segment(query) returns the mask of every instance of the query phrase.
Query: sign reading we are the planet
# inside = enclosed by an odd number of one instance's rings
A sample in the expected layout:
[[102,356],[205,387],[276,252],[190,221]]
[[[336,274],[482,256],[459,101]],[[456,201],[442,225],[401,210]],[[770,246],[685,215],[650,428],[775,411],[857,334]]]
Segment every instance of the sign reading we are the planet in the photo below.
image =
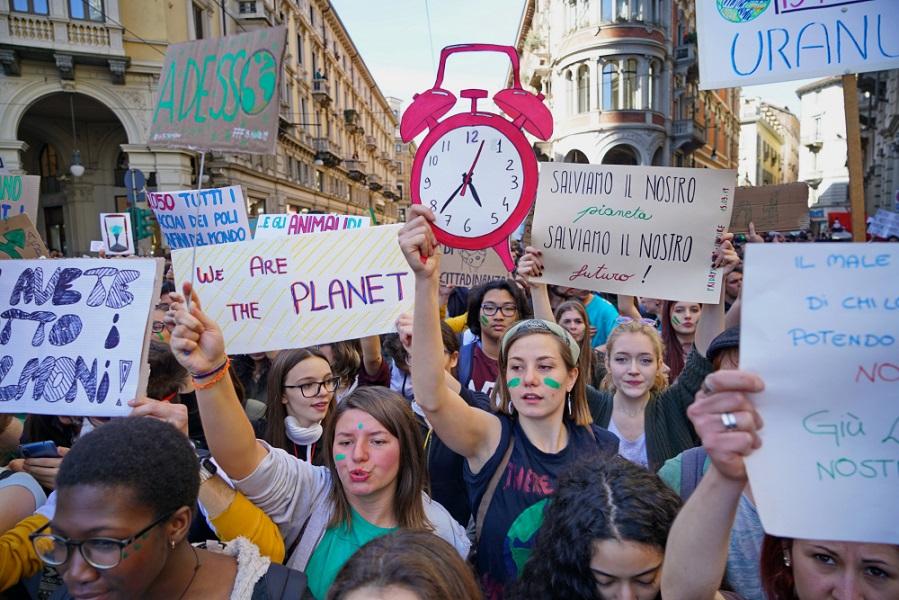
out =
[[286,37],[286,27],[263,28],[243,34],[176,44],[169,47],[161,73],[158,98],[153,114],[148,142],[158,146],[264,154],[274,154],[277,138],[278,116],[278,85]]

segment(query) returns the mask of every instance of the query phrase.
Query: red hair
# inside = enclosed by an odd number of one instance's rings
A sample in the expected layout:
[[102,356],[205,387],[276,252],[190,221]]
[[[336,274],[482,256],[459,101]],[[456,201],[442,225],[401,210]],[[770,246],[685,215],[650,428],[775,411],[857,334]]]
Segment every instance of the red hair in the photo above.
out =
[[669,381],[674,382],[682,371],[685,365],[685,359],[681,344],[671,323],[671,313],[676,302],[667,300],[662,302],[661,319],[661,336],[664,348],[664,353],[663,357],[665,364],[670,368],[669,377]]
[[785,550],[789,550],[792,545],[792,539],[773,536],[766,534],[763,541],[760,557],[760,573],[763,590],[769,600],[793,600],[795,596],[795,582],[792,567],[786,565],[784,558]]

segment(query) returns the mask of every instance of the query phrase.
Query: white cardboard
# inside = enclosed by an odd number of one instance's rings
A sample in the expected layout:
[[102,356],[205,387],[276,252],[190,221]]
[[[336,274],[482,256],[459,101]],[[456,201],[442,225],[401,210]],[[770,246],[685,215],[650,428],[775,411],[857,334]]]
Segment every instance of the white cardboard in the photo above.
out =
[[198,246],[245,241],[252,239],[248,220],[246,203],[240,186],[229,186],[221,188],[148,193],[148,204],[154,212],[165,242],[172,249],[188,248]]
[[254,239],[268,239],[293,235],[300,235],[325,231],[332,231],[364,228],[370,226],[370,216],[326,214],[261,214],[258,218],[254,235]]

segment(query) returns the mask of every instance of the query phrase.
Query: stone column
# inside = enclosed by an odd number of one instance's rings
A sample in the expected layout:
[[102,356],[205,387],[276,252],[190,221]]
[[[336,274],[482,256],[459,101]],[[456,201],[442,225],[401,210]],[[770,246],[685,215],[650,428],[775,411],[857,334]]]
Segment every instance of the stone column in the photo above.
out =
[[4,140],[0,139],[0,159],[2,159],[3,168],[10,173],[15,174],[26,174],[21,161],[22,153],[26,152],[29,146],[26,142],[19,140],[11,140],[13,139]]

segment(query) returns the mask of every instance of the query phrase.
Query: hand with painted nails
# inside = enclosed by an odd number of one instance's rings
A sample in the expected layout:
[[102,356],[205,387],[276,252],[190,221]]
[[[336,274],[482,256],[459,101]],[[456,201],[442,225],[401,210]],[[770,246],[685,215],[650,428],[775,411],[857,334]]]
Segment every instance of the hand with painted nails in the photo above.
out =
[[542,252],[532,246],[528,246],[519,260],[516,273],[520,276],[525,283],[532,287],[535,285],[530,283],[530,278],[542,276],[543,270]]
[[426,278],[432,277],[439,273],[439,246],[431,226],[436,218],[433,212],[427,207],[420,205],[412,205],[409,210],[407,222],[400,231],[398,235],[398,243],[408,263],[417,277]]

